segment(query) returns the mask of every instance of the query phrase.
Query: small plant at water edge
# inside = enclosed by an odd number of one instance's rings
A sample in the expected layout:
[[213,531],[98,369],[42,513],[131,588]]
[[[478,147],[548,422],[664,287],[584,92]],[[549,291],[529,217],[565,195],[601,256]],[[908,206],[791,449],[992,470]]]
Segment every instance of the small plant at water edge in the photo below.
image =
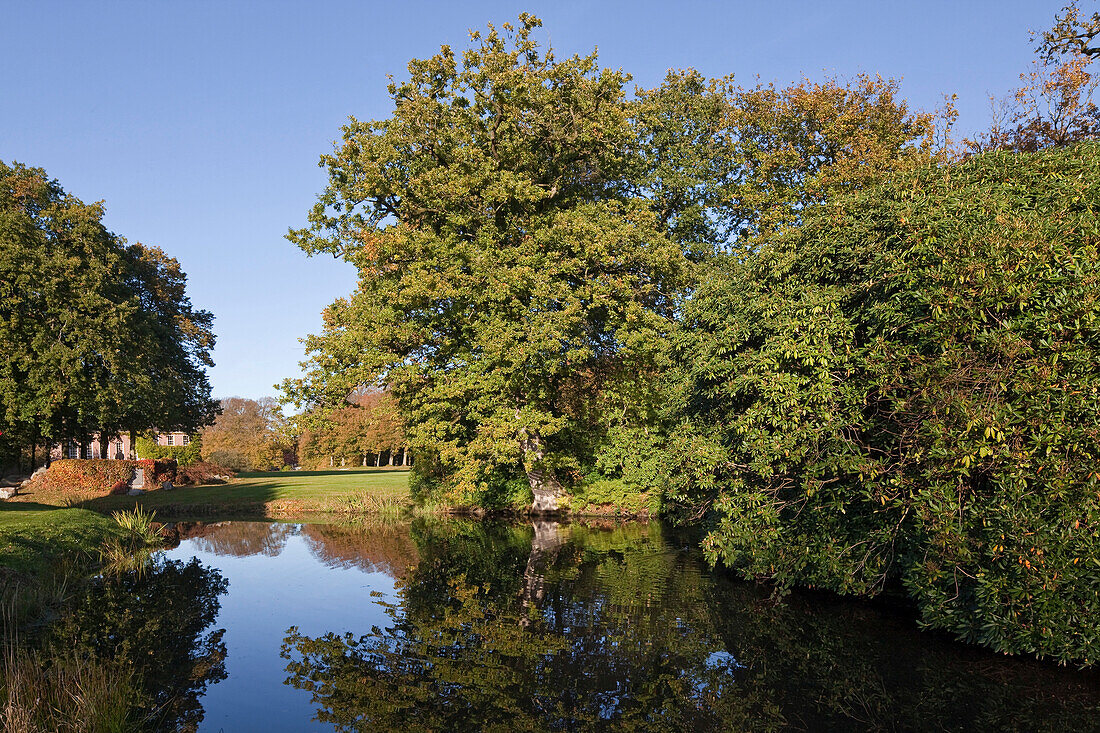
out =
[[128,533],[130,542],[135,547],[151,546],[157,544],[162,540],[159,530],[154,526],[155,512],[145,511],[142,507],[138,506],[131,510],[125,510],[116,512],[112,515],[116,522]]

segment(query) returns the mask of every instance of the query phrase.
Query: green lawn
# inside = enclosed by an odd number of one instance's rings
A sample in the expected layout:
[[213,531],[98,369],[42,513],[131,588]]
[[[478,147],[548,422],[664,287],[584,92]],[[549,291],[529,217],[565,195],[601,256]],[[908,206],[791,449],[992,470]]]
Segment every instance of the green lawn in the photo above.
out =
[[242,474],[229,484],[178,488],[171,491],[153,490],[140,497],[110,496],[93,500],[84,504],[89,508],[104,512],[138,505],[155,510],[163,517],[225,513],[233,514],[254,513],[265,515],[341,511],[369,511],[380,506],[409,502],[408,470],[366,468],[345,470],[297,471]]
[[25,503],[0,502],[0,566],[31,574],[37,574],[51,569],[59,563],[75,560],[96,560],[100,550],[109,539],[121,537],[125,534],[114,520],[101,514],[83,509],[60,509]]

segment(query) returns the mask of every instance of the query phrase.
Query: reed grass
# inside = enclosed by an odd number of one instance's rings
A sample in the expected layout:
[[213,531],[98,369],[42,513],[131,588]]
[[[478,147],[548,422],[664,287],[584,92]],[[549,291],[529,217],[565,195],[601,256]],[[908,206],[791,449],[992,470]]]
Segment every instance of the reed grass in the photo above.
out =
[[361,492],[345,498],[342,502],[335,505],[336,513],[376,515],[387,517],[401,517],[409,513],[411,509],[411,503],[406,497],[390,495],[381,495],[369,492]]
[[131,669],[113,661],[78,656],[67,650],[33,649],[42,639],[29,643],[21,634],[38,639],[39,631],[80,588],[95,569],[97,552],[103,572],[141,571],[148,563],[152,548],[162,543],[153,512],[137,507],[131,511],[116,512],[111,520],[91,512],[71,509],[7,513],[0,528],[0,608],[0,733],[59,731],[63,733],[109,733],[140,730],[149,726],[137,703],[142,694],[140,677]]

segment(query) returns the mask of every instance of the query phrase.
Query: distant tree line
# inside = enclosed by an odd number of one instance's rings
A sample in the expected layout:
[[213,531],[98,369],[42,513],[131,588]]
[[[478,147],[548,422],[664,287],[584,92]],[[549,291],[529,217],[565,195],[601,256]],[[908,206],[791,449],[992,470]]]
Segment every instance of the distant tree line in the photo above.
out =
[[284,415],[279,402],[271,397],[256,399],[230,397],[219,400],[217,418],[194,434],[187,446],[158,445],[151,434],[140,436],[136,444],[139,458],[173,458],[183,466],[200,460],[236,471],[276,471],[292,467],[317,468],[359,466],[410,465],[413,460],[407,448],[400,415],[392,396],[382,390],[364,389],[351,393],[342,407],[329,411],[308,412],[288,418]]
[[186,292],[186,277],[177,261],[156,247],[129,243],[103,226],[103,204],[87,204],[67,193],[41,169],[0,161],[0,459],[1,464],[29,465],[52,444],[73,441],[86,445],[93,433],[107,438],[150,431],[192,431],[212,420],[217,409],[206,374],[214,344],[213,315],[193,307]]

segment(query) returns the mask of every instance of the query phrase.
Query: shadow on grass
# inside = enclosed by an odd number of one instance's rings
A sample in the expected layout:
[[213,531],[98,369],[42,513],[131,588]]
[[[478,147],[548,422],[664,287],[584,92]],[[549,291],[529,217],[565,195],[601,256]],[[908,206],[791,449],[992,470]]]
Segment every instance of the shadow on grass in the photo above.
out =
[[0,512],[7,511],[36,511],[55,510],[65,508],[60,506],[30,502],[16,501],[0,501]]

